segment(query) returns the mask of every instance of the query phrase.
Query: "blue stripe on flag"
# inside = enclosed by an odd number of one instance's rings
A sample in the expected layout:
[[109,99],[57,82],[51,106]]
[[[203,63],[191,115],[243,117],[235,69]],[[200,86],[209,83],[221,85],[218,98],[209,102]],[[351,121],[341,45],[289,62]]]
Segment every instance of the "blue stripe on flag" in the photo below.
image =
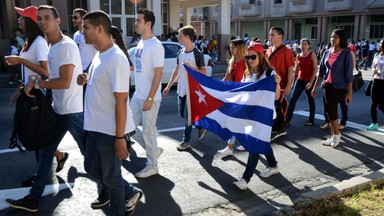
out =
[[258,106],[241,105],[233,103],[224,103],[224,105],[218,109],[220,112],[224,113],[229,116],[236,118],[244,119],[248,119],[254,121],[256,121],[269,126],[272,126],[274,120],[270,117],[273,116],[273,110],[264,107]]

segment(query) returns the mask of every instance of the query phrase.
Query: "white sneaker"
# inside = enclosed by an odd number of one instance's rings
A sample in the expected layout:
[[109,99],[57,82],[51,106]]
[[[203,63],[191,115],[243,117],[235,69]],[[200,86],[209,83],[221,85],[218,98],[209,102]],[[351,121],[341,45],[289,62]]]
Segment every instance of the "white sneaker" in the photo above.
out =
[[154,175],[158,174],[158,169],[157,165],[153,166],[151,166],[147,164],[145,168],[134,175],[138,178],[147,178]]
[[226,157],[232,155],[233,155],[233,150],[230,150],[228,146],[227,147],[223,149],[218,151],[218,154],[223,155],[221,156]]
[[330,146],[333,140],[331,136],[329,139],[328,137],[328,139],[321,142],[321,144],[326,146]]
[[246,149],[241,145],[239,146],[238,147],[237,145],[236,150],[241,151],[246,151]]
[[233,182],[233,184],[237,186],[240,190],[246,190],[247,188],[247,183],[243,178],[239,178],[238,181]]
[[160,147],[159,146],[158,156],[157,154],[156,161],[157,161],[160,156],[161,156],[164,150]]
[[332,140],[331,147],[333,147],[333,148],[339,145],[341,137],[341,133],[337,134],[339,135],[334,135]]
[[263,171],[261,171],[259,175],[262,177],[266,178],[279,173],[278,167],[277,166],[275,167],[270,167],[267,169]]

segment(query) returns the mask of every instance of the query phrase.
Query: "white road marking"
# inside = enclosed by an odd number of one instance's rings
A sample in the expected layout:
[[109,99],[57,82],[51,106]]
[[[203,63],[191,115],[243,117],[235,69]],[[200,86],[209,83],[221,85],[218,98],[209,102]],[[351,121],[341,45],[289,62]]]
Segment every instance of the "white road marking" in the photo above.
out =
[[[30,187],[23,187],[21,188],[17,188],[0,190],[0,210],[2,210],[10,207],[5,203],[5,199],[9,199],[8,198],[17,200],[20,199],[29,194]],[[67,187],[70,191],[71,189],[74,185],[74,183],[61,183],[63,184],[58,184],[46,185],[44,192],[42,196],[45,196],[51,194],[57,194],[60,190],[67,189]]]
[[[370,131],[366,130],[366,127],[368,126],[360,124],[348,121],[347,122],[347,127],[356,129],[361,130],[365,130],[363,131],[374,133],[379,135],[383,135],[384,137],[384,130],[379,128],[379,130],[377,131]],[[303,116],[309,116],[309,112],[307,111],[299,110],[301,111],[294,111],[294,115],[295,114]],[[319,114],[315,114],[315,118],[320,120],[324,120],[324,116]]]

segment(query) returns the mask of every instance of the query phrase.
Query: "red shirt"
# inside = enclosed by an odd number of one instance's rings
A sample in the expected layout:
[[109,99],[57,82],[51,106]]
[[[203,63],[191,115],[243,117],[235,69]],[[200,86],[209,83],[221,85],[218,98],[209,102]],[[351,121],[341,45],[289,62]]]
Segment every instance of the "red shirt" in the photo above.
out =
[[[286,87],[288,78],[288,68],[293,67],[294,65],[294,59],[292,50],[288,48],[283,44],[280,46],[284,46],[275,53],[270,61],[271,66],[272,66],[279,75],[281,78],[280,86],[283,90]],[[267,59],[271,56],[272,52],[272,47],[269,47],[265,55]]]
[[354,53],[355,55],[356,53],[356,46],[353,44],[349,44],[348,47],[348,49]]
[[306,81],[310,81],[311,77],[312,77],[313,69],[312,52],[309,52],[304,58],[303,53],[300,53],[297,58],[298,58],[298,79],[301,80]]
[[[236,82],[241,82],[242,78],[243,80],[244,71],[246,70],[245,59],[244,59],[239,62],[236,62],[234,63],[230,72],[231,76],[231,81]],[[228,70],[230,66],[229,64],[228,68]]]

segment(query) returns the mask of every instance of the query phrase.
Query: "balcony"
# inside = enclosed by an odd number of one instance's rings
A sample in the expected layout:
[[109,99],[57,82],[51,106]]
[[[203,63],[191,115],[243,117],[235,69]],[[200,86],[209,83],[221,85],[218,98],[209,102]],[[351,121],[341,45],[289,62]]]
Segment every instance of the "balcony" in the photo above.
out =
[[292,0],[289,4],[289,9],[291,13],[306,13],[315,12],[316,8],[316,3],[318,2],[311,0]]
[[366,4],[366,7],[368,7],[368,9],[376,9],[383,8],[384,6],[384,0],[368,0]]
[[345,10],[349,10],[353,9],[353,5],[354,1],[352,0],[325,0],[324,3],[324,10],[327,11],[336,11]]
[[261,4],[242,4],[244,5],[240,5],[239,10],[239,16],[260,16],[261,14]]

